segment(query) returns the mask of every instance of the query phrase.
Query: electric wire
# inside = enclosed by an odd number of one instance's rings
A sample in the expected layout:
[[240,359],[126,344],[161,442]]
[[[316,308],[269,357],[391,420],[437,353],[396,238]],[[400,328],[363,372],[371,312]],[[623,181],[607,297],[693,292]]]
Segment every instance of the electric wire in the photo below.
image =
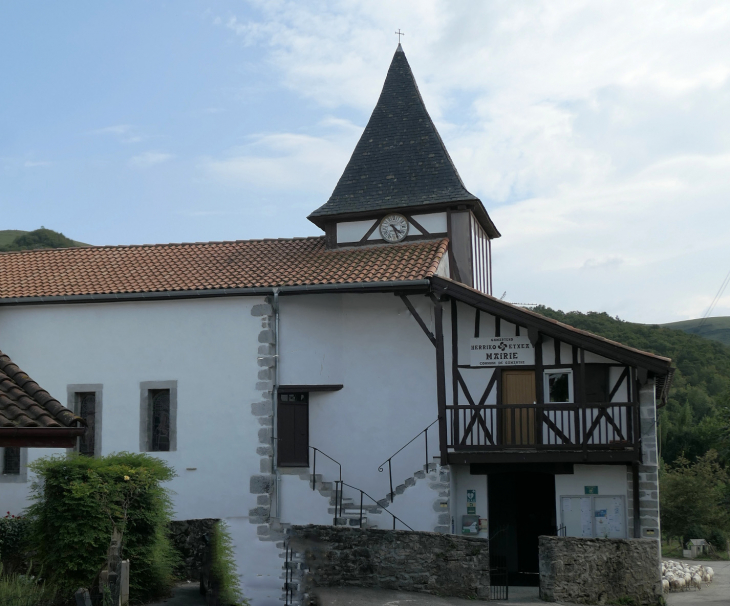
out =
[[722,283],[718,291],[707,310],[703,316],[698,326],[698,330],[701,329],[713,311],[722,295],[730,282],[730,271],[729,271]]

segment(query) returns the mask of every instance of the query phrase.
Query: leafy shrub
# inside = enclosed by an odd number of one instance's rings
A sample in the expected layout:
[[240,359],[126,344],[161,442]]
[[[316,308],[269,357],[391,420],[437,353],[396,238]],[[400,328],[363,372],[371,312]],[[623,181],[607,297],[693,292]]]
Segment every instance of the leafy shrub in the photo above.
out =
[[98,587],[98,576],[105,564],[112,534],[116,527],[122,534],[122,559],[130,559],[130,600],[144,601],[169,594],[172,581],[172,570],[176,557],[167,536],[167,526],[171,517],[171,503],[167,489],[161,484],[175,476],[174,472],[165,462],[144,454],[118,453],[98,458],[85,457],[78,455],[49,457],[37,460],[29,466],[38,477],[32,488],[32,504],[27,510],[30,526],[30,539],[40,561],[49,572],[49,579],[58,587],[62,598],[68,599],[78,587]]
[[211,542],[211,576],[217,585],[219,602],[227,606],[241,606],[249,603],[243,596],[238,575],[236,571],[234,549],[230,532],[225,522],[220,521],[215,524]]
[[30,571],[25,575],[21,575],[16,573],[4,574],[4,569],[2,564],[0,564],[0,606],[50,606],[54,600],[55,592],[52,588],[46,585],[45,582],[31,575]]
[[716,550],[721,551],[727,551],[728,547],[728,541],[727,534],[722,530],[717,528],[713,528],[707,535],[706,539]]
[[24,517],[12,515],[8,512],[3,518],[0,518],[0,562],[3,566],[5,571],[10,573],[22,569],[25,565],[25,553],[28,548],[27,543],[27,538],[29,527],[28,519]]
[[725,493],[729,481],[728,474],[719,463],[716,451],[710,450],[693,463],[683,457],[679,457],[673,465],[665,465],[660,468],[660,499],[662,522],[667,537],[682,537],[684,543],[693,538],[707,538],[711,528],[730,529],[730,512],[725,503]]

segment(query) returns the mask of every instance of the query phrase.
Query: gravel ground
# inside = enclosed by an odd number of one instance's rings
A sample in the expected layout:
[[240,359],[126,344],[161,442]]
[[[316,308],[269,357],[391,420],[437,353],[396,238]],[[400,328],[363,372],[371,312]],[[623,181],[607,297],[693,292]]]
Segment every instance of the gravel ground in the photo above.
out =
[[[433,596],[428,594],[374,589],[348,588],[322,588],[318,590],[323,606],[468,606],[474,606],[479,601]],[[510,600],[506,601],[496,601],[484,602],[491,605],[508,606],[515,606],[529,604],[545,604],[538,596],[538,587],[509,587]]]

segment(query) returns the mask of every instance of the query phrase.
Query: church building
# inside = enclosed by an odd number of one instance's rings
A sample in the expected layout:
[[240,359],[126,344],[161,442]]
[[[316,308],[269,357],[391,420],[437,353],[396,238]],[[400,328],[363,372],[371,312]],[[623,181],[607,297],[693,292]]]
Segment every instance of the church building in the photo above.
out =
[[[173,466],[178,476],[170,483],[177,519],[221,518],[231,527],[244,593],[255,606],[283,603],[285,529],[291,524],[336,524],[475,535],[493,539],[492,557],[503,560],[511,584],[537,584],[539,535],[659,539],[656,407],[666,400],[672,373],[670,360],[576,329],[493,297],[492,243],[501,236],[482,202],[466,188],[428,113],[403,50],[399,44],[374,111],[331,197],[307,217],[324,232],[320,237],[36,250],[0,254],[0,348],[88,426],[74,447],[91,456],[123,451],[153,453]],[[30,480],[26,463],[55,450],[23,447],[12,472],[0,475],[0,510],[18,513],[28,504]]]

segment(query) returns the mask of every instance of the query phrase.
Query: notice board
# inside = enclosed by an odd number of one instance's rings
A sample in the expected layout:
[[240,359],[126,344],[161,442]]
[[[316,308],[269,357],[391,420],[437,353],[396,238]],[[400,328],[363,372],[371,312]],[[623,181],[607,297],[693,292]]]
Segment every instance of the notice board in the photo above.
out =
[[565,535],[573,537],[598,538],[626,538],[625,507],[625,500],[623,496],[561,496],[561,522],[565,527]]

